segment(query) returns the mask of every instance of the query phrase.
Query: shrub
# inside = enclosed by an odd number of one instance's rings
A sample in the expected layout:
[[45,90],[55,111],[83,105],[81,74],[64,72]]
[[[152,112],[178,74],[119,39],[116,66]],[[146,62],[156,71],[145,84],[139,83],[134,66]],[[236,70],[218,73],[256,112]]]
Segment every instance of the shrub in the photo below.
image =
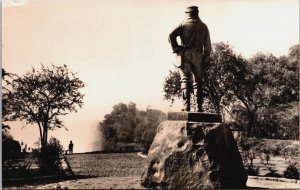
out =
[[265,177],[277,177],[278,178],[283,176],[279,174],[278,175],[277,170],[273,169],[270,167],[268,168],[269,172],[270,173],[265,174]]
[[249,166],[247,169],[247,174],[251,176],[258,176],[259,174],[259,167],[254,168],[254,167]]
[[277,146],[279,147],[276,147],[272,148],[271,153],[272,151],[273,156],[279,156],[280,155],[282,150],[281,147]]
[[21,155],[21,146],[19,142],[11,138],[7,138],[2,140],[2,152],[3,158],[2,156],[3,161],[6,161],[12,159],[16,159],[20,157]]
[[41,148],[39,152],[38,153],[38,162],[39,168],[41,173],[46,174],[58,174],[62,172],[62,158],[61,156],[63,152],[63,146],[61,145],[59,140],[53,137],[51,137],[48,144],[45,147]]
[[289,164],[286,169],[283,173],[283,176],[286,178],[295,179],[299,179],[299,171],[297,167],[296,163],[292,164]]

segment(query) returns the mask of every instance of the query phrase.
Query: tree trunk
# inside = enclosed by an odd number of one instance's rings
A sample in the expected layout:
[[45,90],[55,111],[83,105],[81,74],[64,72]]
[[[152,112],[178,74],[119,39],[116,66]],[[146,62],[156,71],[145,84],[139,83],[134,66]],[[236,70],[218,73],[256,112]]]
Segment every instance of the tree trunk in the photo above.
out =
[[248,136],[251,137],[255,136],[257,135],[256,128],[256,115],[254,111],[248,111],[249,121],[248,131],[246,132],[248,132]]
[[43,149],[47,144],[47,138],[48,130],[48,126],[44,124],[42,127],[43,129],[43,133],[41,139],[41,145]]
[[44,147],[43,142],[43,133],[41,124],[38,122],[39,130],[40,134],[41,148],[43,148]]

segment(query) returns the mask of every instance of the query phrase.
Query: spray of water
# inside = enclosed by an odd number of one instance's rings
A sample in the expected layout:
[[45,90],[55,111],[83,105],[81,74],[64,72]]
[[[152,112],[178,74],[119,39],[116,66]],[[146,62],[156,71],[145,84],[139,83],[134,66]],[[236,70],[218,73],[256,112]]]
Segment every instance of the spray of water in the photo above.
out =
[[99,127],[99,125],[97,125],[95,126],[94,141],[92,143],[91,147],[91,151],[102,151],[104,148],[104,137],[102,132]]

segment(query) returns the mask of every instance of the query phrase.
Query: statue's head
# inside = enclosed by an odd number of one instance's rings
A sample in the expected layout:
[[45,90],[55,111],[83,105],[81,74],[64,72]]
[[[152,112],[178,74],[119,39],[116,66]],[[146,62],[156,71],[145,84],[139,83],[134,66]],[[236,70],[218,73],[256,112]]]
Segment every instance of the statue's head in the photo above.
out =
[[185,13],[187,18],[194,18],[198,17],[198,13],[199,11],[197,6],[189,6],[191,7],[187,7],[185,11]]

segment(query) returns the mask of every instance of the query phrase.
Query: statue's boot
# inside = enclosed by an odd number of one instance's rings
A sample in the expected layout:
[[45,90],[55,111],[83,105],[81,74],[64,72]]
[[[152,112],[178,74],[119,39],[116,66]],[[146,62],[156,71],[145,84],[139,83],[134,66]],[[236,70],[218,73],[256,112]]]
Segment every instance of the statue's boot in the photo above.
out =
[[199,112],[203,112],[203,107],[202,109],[203,102],[203,98],[204,100],[202,89],[202,85],[195,84],[193,85],[194,89],[194,93],[196,94],[197,108],[197,110],[195,111]]
[[190,100],[191,94],[190,90],[185,88],[186,89],[182,89],[183,105],[182,111],[190,111]]

